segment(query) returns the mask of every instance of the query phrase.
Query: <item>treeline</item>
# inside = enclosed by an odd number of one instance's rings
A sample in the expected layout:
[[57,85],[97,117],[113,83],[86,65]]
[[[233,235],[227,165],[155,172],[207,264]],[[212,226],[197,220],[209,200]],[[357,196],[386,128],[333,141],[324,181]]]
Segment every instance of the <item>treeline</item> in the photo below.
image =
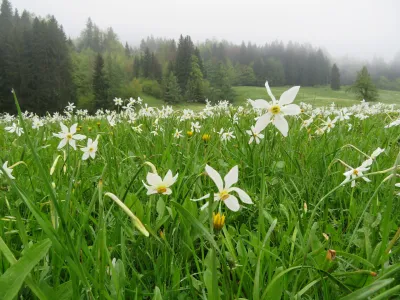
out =
[[31,15],[25,11],[20,15],[17,10],[13,11],[9,1],[3,1],[0,10],[0,112],[9,111],[14,111],[14,103],[12,98],[11,89],[14,88],[17,92],[23,109],[40,112],[62,110],[66,104],[77,97],[72,79],[72,64],[70,56],[71,48],[73,48],[72,42],[67,40],[63,30],[54,17],[50,17],[46,19],[40,19]]
[[[232,86],[262,86],[267,78],[272,86],[291,85],[313,86],[330,84],[335,89],[340,88],[340,84],[351,84],[362,65],[351,65],[343,61],[337,62],[337,66],[333,67],[333,62],[325,52],[308,44],[273,42],[261,46],[250,43],[238,45],[224,41],[208,40],[201,43],[194,44],[190,36],[181,36],[178,40],[148,37],[137,47],[132,47],[128,43],[122,44],[112,28],[102,30],[89,18],[85,27],[78,38],[74,40],[67,39],[63,30],[54,17],[39,18],[25,11],[21,14],[13,10],[8,0],[3,0],[0,12],[0,112],[13,111],[14,106],[10,90],[15,88],[23,109],[39,113],[59,111],[69,102],[77,103],[79,108],[85,108],[93,112],[98,108],[112,107],[112,98],[117,97],[126,98],[139,96],[146,94],[170,103],[217,101],[222,99],[233,100],[235,96]],[[382,88],[396,89],[400,82],[400,56],[391,64],[367,65],[373,79]]]

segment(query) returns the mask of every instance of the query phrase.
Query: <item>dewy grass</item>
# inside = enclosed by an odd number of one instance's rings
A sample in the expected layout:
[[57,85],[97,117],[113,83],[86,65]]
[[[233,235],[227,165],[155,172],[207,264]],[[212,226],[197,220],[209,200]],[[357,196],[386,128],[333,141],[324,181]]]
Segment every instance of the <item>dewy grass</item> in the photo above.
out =
[[[266,116],[273,103],[251,102],[259,107],[230,105],[226,102],[206,106],[203,110],[175,110],[170,107],[159,109],[133,103],[130,110],[100,111],[93,115],[69,105],[65,113],[37,117],[21,111],[16,100],[18,116],[0,115],[0,283],[13,288],[7,293],[0,291],[0,299],[80,299],[342,299],[395,299],[400,297],[400,214],[399,189],[395,185],[399,180],[399,110],[390,105],[361,103],[344,109],[333,106],[316,108],[304,103],[290,109],[291,114],[282,115],[277,124],[277,114]],[[291,99],[281,96],[279,100],[284,109]],[[29,264],[27,258],[37,251],[36,259]],[[28,270],[21,272],[25,264],[30,265]],[[254,118],[264,116],[259,122]]]

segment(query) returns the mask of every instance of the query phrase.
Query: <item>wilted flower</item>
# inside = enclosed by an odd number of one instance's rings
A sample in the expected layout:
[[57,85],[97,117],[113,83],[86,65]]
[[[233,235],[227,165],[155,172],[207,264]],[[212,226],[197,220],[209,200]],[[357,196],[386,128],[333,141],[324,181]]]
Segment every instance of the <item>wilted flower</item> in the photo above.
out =
[[[8,161],[6,161],[2,166],[2,167],[7,176],[11,179],[15,179],[15,177],[13,177],[12,172],[14,170],[10,168],[6,165],[8,165]],[[3,171],[1,168],[0,171],[0,175],[3,175]]]
[[62,139],[58,146],[58,150],[64,147],[68,142],[70,146],[76,150],[76,140],[82,140],[86,138],[86,136],[79,134],[75,134],[77,130],[77,123],[73,124],[70,128],[70,129],[61,122],[60,121],[60,125],[62,130],[60,133],[53,133],[53,136],[57,137],[61,139]]
[[374,160],[376,160],[376,159],[379,155],[385,151],[385,149],[381,149],[379,146],[371,155],[370,157]]
[[299,106],[295,104],[291,104],[294,100],[299,90],[300,86],[295,86],[288,90],[283,93],[278,101],[276,100],[271,91],[267,80],[265,86],[269,95],[272,100],[272,104],[271,104],[265,100],[260,99],[251,101],[253,108],[266,109],[267,113],[258,118],[256,123],[255,128],[257,132],[261,132],[268,124],[272,122],[279,131],[286,137],[288,133],[288,123],[284,117],[286,115],[297,115],[301,113],[301,110]]
[[327,260],[331,261],[335,259],[336,257],[336,251],[332,249],[328,249],[327,251],[326,258]]

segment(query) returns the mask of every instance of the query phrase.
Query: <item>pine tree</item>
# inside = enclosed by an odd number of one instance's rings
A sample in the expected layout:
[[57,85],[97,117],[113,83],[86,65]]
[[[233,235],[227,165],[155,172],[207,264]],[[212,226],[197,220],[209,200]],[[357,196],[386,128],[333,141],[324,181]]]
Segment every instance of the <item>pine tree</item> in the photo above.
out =
[[134,59],[133,66],[133,77],[135,78],[139,78],[141,74],[141,60],[140,56],[136,55]]
[[176,76],[171,72],[169,75],[164,78],[163,87],[163,97],[165,102],[169,104],[175,104],[180,102],[182,97],[181,96],[181,92]]
[[146,47],[142,61],[142,65],[143,75],[145,78],[150,78],[151,74],[152,64],[152,56],[149,48],[147,47]]
[[377,89],[375,85],[372,81],[371,77],[365,65],[357,74],[357,77],[355,83],[347,90],[354,93],[355,93],[358,99],[361,100],[363,99],[367,101],[376,101],[378,98],[378,93]]
[[126,41],[125,48],[125,55],[126,57],[130,57],[131,55],[130,47],[129,46],[127,42]]
[[338,68],[336,64],[333,64],[331,71],[331,89],[334,90],[340,90],[340,73]]
[[161,82],[162,76],[162,67],[154,53],[152,53],[151,56],[151,78],[156,80],[159,82]]
[[194,47],[192,42],[190,36],[186,36],[185,39],[181,34],[180,38],[177,51],[175,67],[175,72],[178,82],[183,93],[185,93],[189,76],[191,72],[192,60],[192,56],[194,52]]
[[109,107],[108,96],[108,84],[105,76],[104,69],[104,62],[103,58],[101,54],[98,54],[96,58],[94,71],[93,78],[93,90],[95,97],[95,108],[98,109],[103,108],[107,108]]
[[14,72],[10,68],[10,64],[9,60],[13,55],[12,49],[13,37],[12,35],[13,31],[13,19],[12,6],[8,0],[3,0],[0,9],[0,111],[10,111],[13,106],[13,102],[11,92],[12,87],[13,89],[13,79],[11,75],[10,77],[10,72]]
[[204,92],[204,88],[203,75],[201,72],[199,65],[197,56],[193,55],[192,54],[191,65],[191,71],[188,79],[185,96],[186,94],[186,99],[190,102],[205,102]]
[[210,77],[210,81],[211,87],[209,91],[208,99],[213,102],[216,102],[220,100],[224,100],[233,101],[234,96],[235,94],[232,88],[230,78],[229,78],[227,69],[223,63],[219,62],[214,69],[212,73],[212,77]]
[[206,76],[205,70],[204,66],[203,61],[201,57],[199,49],[196,47],[194,51],[194,54],[198,59],[199,66],[202,73],[205,78]]

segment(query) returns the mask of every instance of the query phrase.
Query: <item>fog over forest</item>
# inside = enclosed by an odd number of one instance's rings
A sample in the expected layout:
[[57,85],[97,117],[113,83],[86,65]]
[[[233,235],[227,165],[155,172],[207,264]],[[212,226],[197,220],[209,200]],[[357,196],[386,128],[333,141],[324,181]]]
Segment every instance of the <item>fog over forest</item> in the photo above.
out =
[[141,39],[149,35],[178,39],[180,34],[190,35],[195,43],[209,39],[226,40],[233,43],[250,42],[260,45],[276,40],[287,42],[309,43],[322,48],[336,58],[347,56],[354,58],[371,60],[374,56],[384,58],[386,62],[391,61],[400,49],[399,29],[400,23],[398,16],[400,9],[400,2],[395,0],[370,1],[356,0],[349,1],[343,0],[331,2],[315,0],[295,1],[291,0],[273,1],[251,0],[245,2],[222,0],[217,1],[205,0],[200,2],[183,0],[165,1],[161,0],[147,1],[135,1],[115,0],[111,2],[103,0],[72,0],[68,1],[58,0],[12,0],[13,6],[21,11],[25,9],[40,16],[53,15],[62,24],[67,35],[73,38],[78,37],[89,16],[101,28],[112,27],[123,43],[127,42],[132,45],[139,45]]

